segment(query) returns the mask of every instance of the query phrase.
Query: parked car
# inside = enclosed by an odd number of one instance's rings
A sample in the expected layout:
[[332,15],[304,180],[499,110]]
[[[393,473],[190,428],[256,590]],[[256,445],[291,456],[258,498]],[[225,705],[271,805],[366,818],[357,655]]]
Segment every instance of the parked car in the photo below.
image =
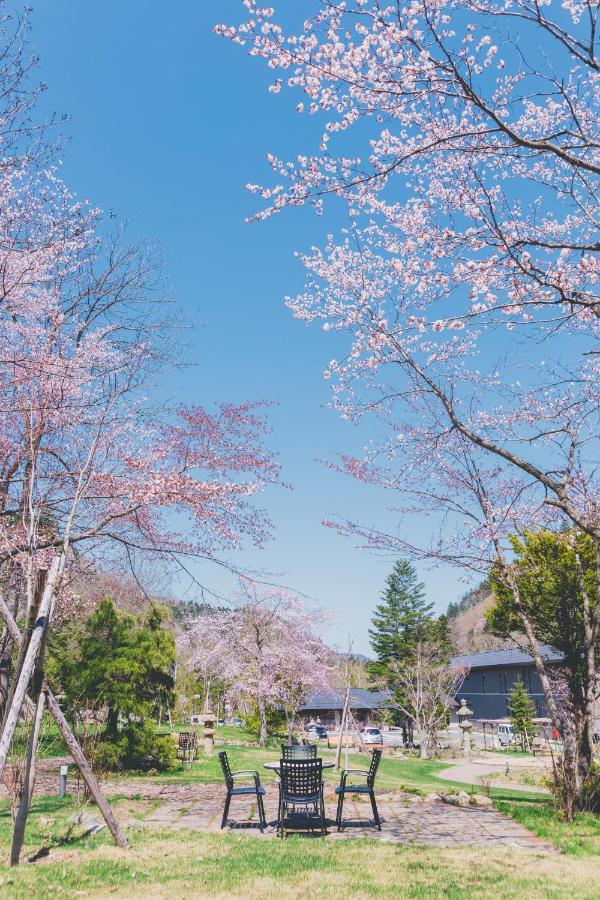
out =
[[498,738],[501,746],[506,747],[513,743],[515,739],[513,728],[510,723],[500,723],[498,726]]
[[306,734],[309,739],[318,740],[327,739],[327,733],[326,729],[322,726],[318,725],[313,725],[306,730]]
[[360,739],[363,744],[383,744],[383,735],[379,728],[375,727],[365,727],[360,730],[359,735]]
[[230,725],[234,727],[239,727],[239,728],[243,727],[243,720],[239,717],[235,717],[230,720]]

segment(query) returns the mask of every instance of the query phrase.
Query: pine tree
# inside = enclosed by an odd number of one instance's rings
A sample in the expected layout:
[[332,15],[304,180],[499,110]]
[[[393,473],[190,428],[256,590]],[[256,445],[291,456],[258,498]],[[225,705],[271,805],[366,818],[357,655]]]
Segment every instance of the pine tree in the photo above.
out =
[[522,680],[519,678],[515,682],[510,692],[508,702],[508,710],[514,733],[521,745],[522,750],[529,749],[534,732],[533,718],[535,714],[535,706]]
[[432,613],[433,604],[424,602],[424,583],[418,582],[415,568],[407,561],[401,560],[396,563],[386,582],[386,589],[381,603],[376,607],[372,620],[372,627],[369,631],[369,637],[376,659],[368,666],[372,677],[380,680],[385,678],[391,661],[402,662],[410,657],[412,651],[418,641],[430,638],[434,621]]

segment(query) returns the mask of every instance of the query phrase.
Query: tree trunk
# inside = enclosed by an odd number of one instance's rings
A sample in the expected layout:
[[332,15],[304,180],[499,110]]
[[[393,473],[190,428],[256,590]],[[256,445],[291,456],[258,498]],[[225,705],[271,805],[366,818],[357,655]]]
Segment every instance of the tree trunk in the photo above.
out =
[[[0,651],[0,722],[4,718],[9,690],[10,675],[14,642],[7,624]],[[15,620],[17,616],[19,603],[19,592],[21,585],[20,569],[15,563],[11,564],[7,596],[7,602],[0,598],[1,605]]]
[[266,705],[264,699],[259,698],[258,702],[259,716],[259,745],[262,749],[266,746],[267,736],[267,728]]
[[527,636],[536,671],[541,683],[549,715],[553,723],[563,740],[562,766],[554,765],[555,784],[559,793],[564,814],[567,821],[572,822],[574,811],[581,808],[583,801],[583,782],[580,776],[580,744],[574,731],[573,723],[560,713],[542,657],[539,644],[530,621],[522,606],[519,588],[512,572],[503,560],[501,561],[507,583],[512,593],[516,609]]
[[107,713],[106,732],[106,736],[113,740],[117,738],[118,734],[118,711],[111,707],[109,707]]

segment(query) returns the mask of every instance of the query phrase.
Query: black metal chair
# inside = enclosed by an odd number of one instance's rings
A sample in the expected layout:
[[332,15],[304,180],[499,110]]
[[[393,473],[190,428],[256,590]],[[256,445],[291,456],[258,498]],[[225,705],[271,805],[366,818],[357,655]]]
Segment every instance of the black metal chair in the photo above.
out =
[[[264,827],[266,827],[266,821],[263,798],[266,792],[264,788],[260,785],[260,778],[258,772],[253,770],[243,770],[232,772],[231,770],[226,752],[220,752],[219,757],[227,788],[227,792],[221,826],[223,829],[227,822],[230,804],[232,796],[244,796],[255,795],[259,819],[259,827],[262,833]],[[254,778],[254,786],[245,785],[235,786],[235,778],[250,778]]]
[[307,744],[287,745],[281,745],[283,760],[296,759],[316,759],[317,749],[316,745]]
[[279,820],[278,827],[279,833],[282,838],[286,836],[286,815],[291,809],[294,814],[297,807],[304,808],[310,817],[309,808],[312,807],[314,815],[319,825],[322,837],[326,835],[326,826],[322,774],[322,761],[319,757],[312,759],[284,759],[280,760],[279,809]]
[[177,758],[182,761],[193,762],[196,756],[197,741],[196,740],[196,732],[181,732],[178,737]]
[[[376,828],[381,831],[380,821],[374,791],[374,785],[377,772],[382,755],[382,750],[373,750],[371,762],[368,770],[350,769],[342,771],[340,785],[334,790],[338,797],[336,820],[338,831],[343,827],[343,806],[346,793],[368,794],[370,799]],[[366,784],[347,784],[347,776],[361,776],[366,778]]]

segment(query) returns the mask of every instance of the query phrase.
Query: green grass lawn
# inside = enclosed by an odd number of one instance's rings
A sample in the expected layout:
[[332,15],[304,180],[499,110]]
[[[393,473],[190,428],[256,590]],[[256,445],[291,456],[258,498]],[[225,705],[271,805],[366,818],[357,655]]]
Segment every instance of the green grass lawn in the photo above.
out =
[[[50,855],[38,862],[11,869],[0,863],[0,898],[61,897],[249,897],[256,898],[321,896],[325,897],[488,898],[523,898],[530,900],[598,897],[600,858],[590,844],[582,844],[578,850],[553,857],[515,848],[486,849],[485,859],[471,848],[428,848],[393,845],[369,840],[332,841],[291,837],[284,842],[231,833],[211,834],[153,829],[129,829],[130,849],[115,849],[105,831],[92,838],[80,838],[69,820],[75,810],[72,800],[35,799],[26,844],[27,856],[44,846],[50,848]],[[0,805],[0,859],[7,857],[10,840],[11,816],[6,803]],[[114,807],[121,820],[137,812],[133,800],[120,800]]]
[[579,857],[600,856],[600,817],[587,813],[577,813],[575,822],[572,826],[564,823],[552,808],[551,802],[546,800],[542,803],[532,803],[527,800],[514,801],[498,799],[493,802],[496,808],[510,816],[566,854]]
[[[268,784],[276,781],[276,774],[264,768],[264,763],[280,759],[280,747],[278,743],[264,749],[256,747],[217,746],[213,756],[207,758],[201,753],[192,766],[184,764],[152,778],[156,780],[175,783],[182,781],[201,784],[220,783],[223,778],[218,756],[219,749],[226,749],[232,770],[251,769],[259,771],[262,783]],[[400,759],[385,756],[382,760],[377,778],[377,787],[381,790],[402,790],[424,794],[435,792],[447,793],[458,790],[472,790],[471,786],[462,782],[439,779],[438,773],[449,766],[447,762],[421,760],[415,757]],[[541,802],[539,796],[514,789],[492,787],[490,797],[510,800],[525,796],[533,802]],[[370,760],[368,753],[342,752],[342,767],[367,768]],[[335,751],[322,746],[318,753],[325,760],[334,761]],[[325,770],[324,777],[330,781],[339,782],[340,773],[335,770]],[[125,777],[140,778],[133,774]]]

